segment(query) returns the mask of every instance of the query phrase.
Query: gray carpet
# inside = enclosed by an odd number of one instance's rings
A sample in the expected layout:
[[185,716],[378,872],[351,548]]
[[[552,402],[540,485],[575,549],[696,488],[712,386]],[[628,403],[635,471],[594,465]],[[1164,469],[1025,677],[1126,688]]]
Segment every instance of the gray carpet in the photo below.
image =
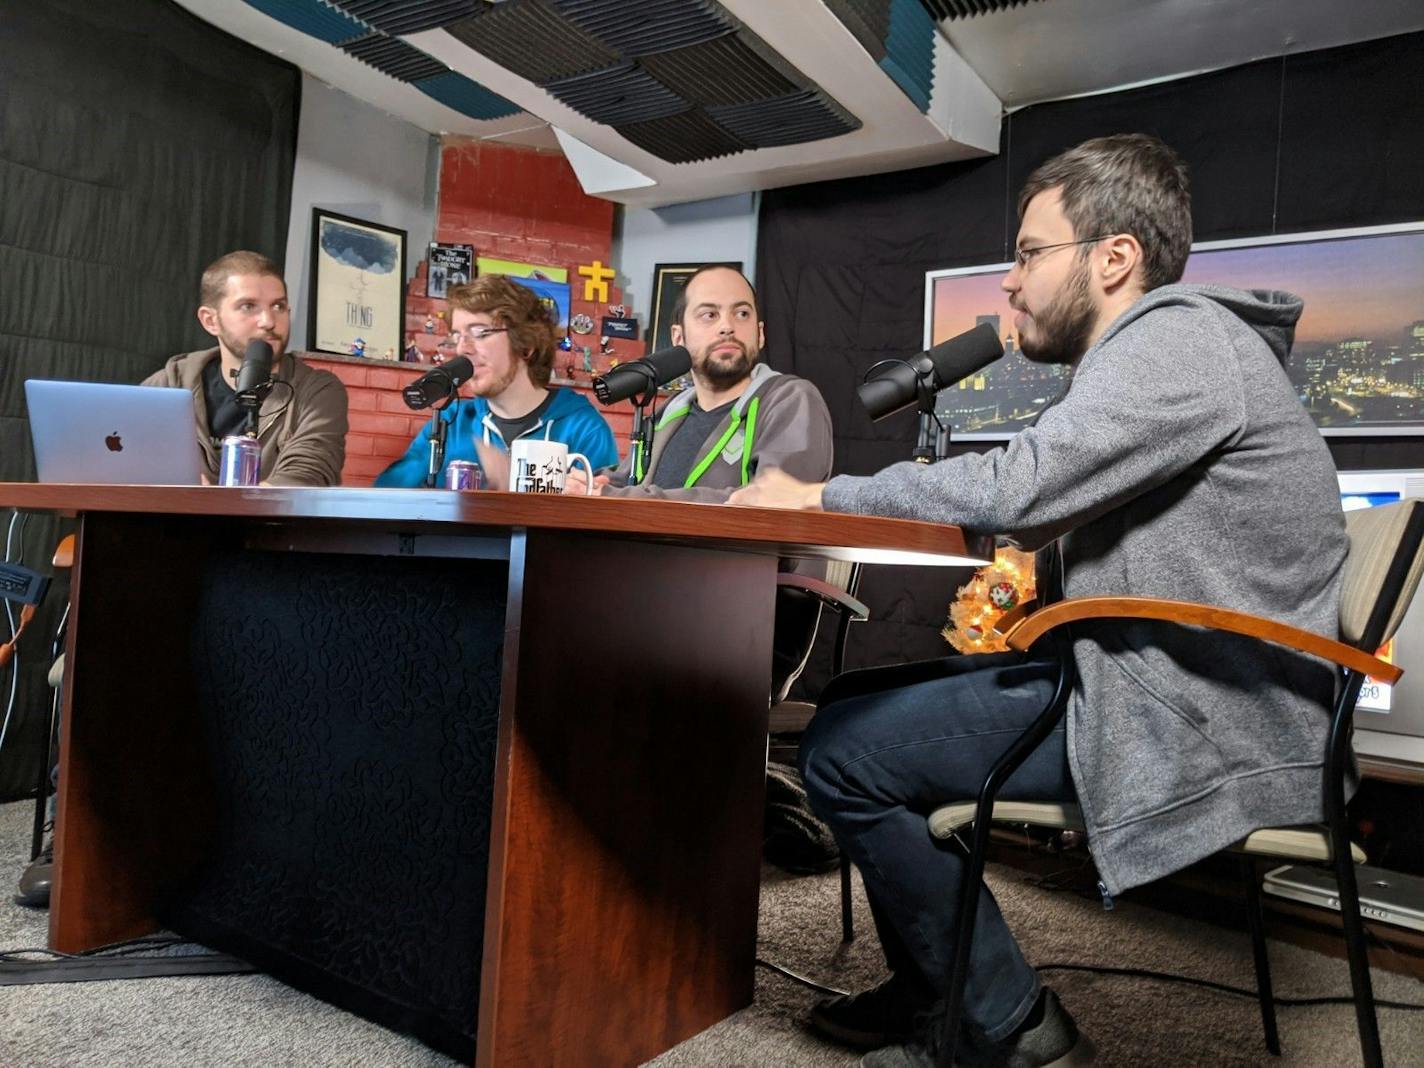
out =
[[[456,1063],[421,1044],[315,1000],[262,975],[141,980],[0,988],[0,1065],[36,1068],[133,1065],[153,1066],[446,1066]],[[1100,1066],[1282,1064],[1338,1067],[1360,1063],[1352,1010],[1347,1006],[1280,1009],[1284,1056],[1277,1062],[1264,1053],[1256,1002],[1177,984],[1068,972],[1044,975],[1098,1046]],[[1088,899],[1040,888],[1012,869],[998,868],[989,875],[996,894],[1030,961],[1127,966],[1188,974],[1251,988],[1253,978],[1247,938],[1125,902],[1110,914]],[[853,990],[878,979],[881,965],[863,900],[857,894],[859,938],[847,948],[839,944],[837,875],[792,879],[768,867],[762,885],[760,955],[830,985]],[[850,1066],[857,1057],[811,1036],[798,1022],[817,994],[788,979],[758,968],[755,1004],[652,1061],[660,1068],[703,1066]],[[28,854],[30,806],[0,805],[0,949],[44,946],[47,914],[14,906],[9,894]],[[1277,992],[1284,997],[1348,994],[1345,962],[1275,942],[1271,950]],[[1387,1064],[1424,1064],[1424,1014],[1385,1009],[1379,1013]],[[1424,1004],[1424,983],[1376,970],[1378,997]]]

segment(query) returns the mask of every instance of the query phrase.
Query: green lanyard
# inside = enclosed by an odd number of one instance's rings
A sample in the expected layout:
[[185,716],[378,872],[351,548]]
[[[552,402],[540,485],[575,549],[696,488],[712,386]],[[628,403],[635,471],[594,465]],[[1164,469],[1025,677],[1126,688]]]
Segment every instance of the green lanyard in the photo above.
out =
[[[687,476],[683,488],[692,488],[735,434],[741,422],[741,412],[736,412],[723,435]],[[747,428],[743,445],[740,478],[742,486],[749,482],[749,466],[760,398],[754,395],[749,404],[746,412]],[[688,407],[664,417],[655,429],[662,430],[673,421],[687,415]],[[640,483],[643,478],[641,450],[635,444],[634,467]]]

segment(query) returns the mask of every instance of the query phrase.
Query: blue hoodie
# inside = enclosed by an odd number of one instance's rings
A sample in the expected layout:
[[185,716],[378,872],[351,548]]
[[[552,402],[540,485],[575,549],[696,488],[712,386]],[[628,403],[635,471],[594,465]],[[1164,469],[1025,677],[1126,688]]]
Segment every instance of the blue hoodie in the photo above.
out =
[[[540,421],[520,436],[562,442],[572,451],[586,456],[594,471],[614,466],[619,462],[615,440],[607,424],[583,395],[570,390],[554,388],[552,402]],[[487,399],[479,397],[471,399],[462,398],[440,416],[448,425],[444,465],[455,459],[479,462],[475,444],[476,436],[485,443],[506,451],[508,447],[490,414]],[[427,423],[415,437],[405,453],[378,476],[374,483],[376,487],[419,487],[424,485],[428,464],[431,426]],[[444,466],[437,485],[444,485]]]

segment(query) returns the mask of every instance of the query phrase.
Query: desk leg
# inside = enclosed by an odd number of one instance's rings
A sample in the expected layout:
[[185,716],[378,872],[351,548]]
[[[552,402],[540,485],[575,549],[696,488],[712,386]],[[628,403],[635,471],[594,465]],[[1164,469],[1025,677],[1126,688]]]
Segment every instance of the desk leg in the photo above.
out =
[[67,952],[76,952],[155,931],[154,903],[168,880],[189,867],[212,823],[190,715],[194,706],[189,658],[189,635],[202,559],[216,534],[211,524],[171,517],[89,514],[81,519],[73,577],[63,699],[56,835],[56,878],[50,912],[50,947]]
[[770,557],[533,531],[513,541],[476,1064],[480,1066],[638,1064],[750,1003],[753,987],[775,564]]

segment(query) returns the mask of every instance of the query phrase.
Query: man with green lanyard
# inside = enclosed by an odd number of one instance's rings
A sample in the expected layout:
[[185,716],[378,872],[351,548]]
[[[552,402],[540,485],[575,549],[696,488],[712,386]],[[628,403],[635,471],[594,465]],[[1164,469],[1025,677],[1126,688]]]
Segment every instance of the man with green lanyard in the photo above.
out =
[[[631,453],[612,475],[595,477],[593,493],[608,496],[651,497],[709,503],[723,503],[735,489],[747,484],[760,469],[780,468],[808,480],[822,480],[830,473],[832,458],[831,419],[817,387],[805,379],[775,371],[758,362],[765,337],[752,286],[738,269],[712,265],[693,273],[673,310],[672,341],[690,350],[694,386],[672,397],[655,415],[655,438],[647,468],[631,486],[634,457]],[[580,493],[584,487],[572,471],[567,492]]]

